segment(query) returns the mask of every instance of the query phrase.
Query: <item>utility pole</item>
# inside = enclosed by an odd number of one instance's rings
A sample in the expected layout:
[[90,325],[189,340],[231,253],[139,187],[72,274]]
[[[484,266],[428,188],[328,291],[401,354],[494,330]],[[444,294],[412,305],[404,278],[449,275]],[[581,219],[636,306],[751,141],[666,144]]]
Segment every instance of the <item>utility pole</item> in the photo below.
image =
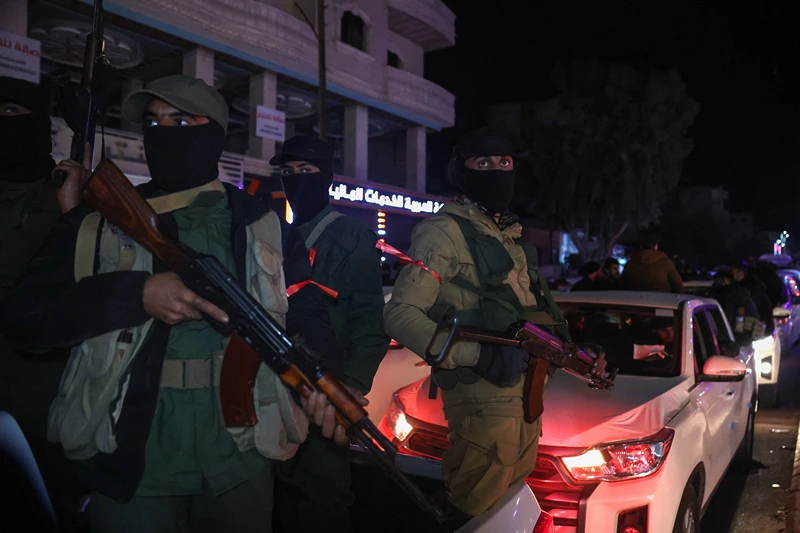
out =
[[296,1],[294,4],[308,24],[318,41],[318,77],[319,81],[318,86],[318,132],[320,140],[325,140],[326,136],[325,120],[326,114],[326,58],[325,19],[325,0],[317,0],[317,23],[316,28],[301,6]]

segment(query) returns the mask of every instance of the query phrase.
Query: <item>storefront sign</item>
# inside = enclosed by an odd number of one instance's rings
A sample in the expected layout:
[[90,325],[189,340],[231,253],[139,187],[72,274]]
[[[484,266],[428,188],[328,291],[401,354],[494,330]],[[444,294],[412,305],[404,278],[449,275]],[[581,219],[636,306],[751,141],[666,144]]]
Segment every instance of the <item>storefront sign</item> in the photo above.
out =
[[279,142],[283,142],[285,138],[285,113],[280,111],[264,107],[259,105],[257,108],[256,133],[258,137],[274,140]]
[[335,183],[329,190],[330,197],[335,200],[371,204],[383,208],[393,208],[410,212],[432,214],[438,212],[445,203],[423,198],[415,198],[411,196],[367,187],[356,186],[343,183]]
[[41,42],[0,30],[0,76],[7,76],[32,82],[38,84],[40,76]]

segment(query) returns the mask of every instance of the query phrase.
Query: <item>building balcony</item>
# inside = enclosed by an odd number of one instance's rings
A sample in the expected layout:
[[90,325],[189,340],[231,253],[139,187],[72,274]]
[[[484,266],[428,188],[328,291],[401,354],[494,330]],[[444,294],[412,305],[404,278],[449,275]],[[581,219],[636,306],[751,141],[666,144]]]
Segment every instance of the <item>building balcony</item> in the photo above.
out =
[[[258,0],[108,0],[105,5],[108,12],[134,21],[301,82],[314,85],[318,83],[317,61],[318,55],[316,38],[308,24],[289,13]],[[332,93],[437,130],[453,124],[453,97],[443,89],[419,77],[398,72],[384,77],[382,61],[362,53],[348,56],[341,68],[336,68],[337,58],[346,46],[333,46],[331,37],[327,72],[328,90]],[[436,40],[432,36],[437,32],[454,40],[454,15],[438,0],[417,0],[406,2],[391,0],[390,5],[403,4],[403,9],[417,17],[434,17],[431,22],[437,29],[424,39]],[[402,87],[403,80],[408,80],[409,86]],[[449,109],[438,108],[447,102]]]
[[385,75],[385,99],[392,104],[398,106],[418,112],[430,117],[443,128],[454,126],[455,120],[455,96],[440,86],[422,77],[406,71],[387,66],[384,67]]
[[455,15],[444,4],[441,0],[389,0],[389,28],[393,31],[422,46],[426,52],[455,45]]

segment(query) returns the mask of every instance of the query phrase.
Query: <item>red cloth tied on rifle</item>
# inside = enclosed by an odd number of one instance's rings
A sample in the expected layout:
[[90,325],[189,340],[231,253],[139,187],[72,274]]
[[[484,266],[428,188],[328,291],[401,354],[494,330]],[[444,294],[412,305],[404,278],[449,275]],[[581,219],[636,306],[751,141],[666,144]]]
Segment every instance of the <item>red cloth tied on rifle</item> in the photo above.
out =
[[440,276],[421,261],[416,261],[392,246],[380,240],[376,243],[376,247],[383,252],[398,258],[401,264],[412,264],[417,266],[428,272],[441,284],[442,280]]
[[[299,290],[308,285],[313,285],[317,287],[334,299],[338,297],[338,292],[332,289],[322,285],[310,279],[288,286],[286,291],[287,297],[290,297],[299,291]],[[316,250],[312,248],[309,252],[309,260],[312,267],[313,267],[316,254]]]

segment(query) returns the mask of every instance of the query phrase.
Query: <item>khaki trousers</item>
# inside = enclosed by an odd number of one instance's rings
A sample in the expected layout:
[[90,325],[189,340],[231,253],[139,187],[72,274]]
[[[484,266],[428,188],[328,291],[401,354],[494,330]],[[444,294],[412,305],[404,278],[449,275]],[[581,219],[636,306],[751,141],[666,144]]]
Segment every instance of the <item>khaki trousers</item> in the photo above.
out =
[[526,423],[522,417],[485,416],[476,414],[449,421],[450,431],[448,438],[452,446],[444,455],[442,463],[444,482],[451,494],[450,504],[467,515],[476,516],[490,509],[510,487],[524,480],[534,468],[541,429],[541,417],[531,424]]

